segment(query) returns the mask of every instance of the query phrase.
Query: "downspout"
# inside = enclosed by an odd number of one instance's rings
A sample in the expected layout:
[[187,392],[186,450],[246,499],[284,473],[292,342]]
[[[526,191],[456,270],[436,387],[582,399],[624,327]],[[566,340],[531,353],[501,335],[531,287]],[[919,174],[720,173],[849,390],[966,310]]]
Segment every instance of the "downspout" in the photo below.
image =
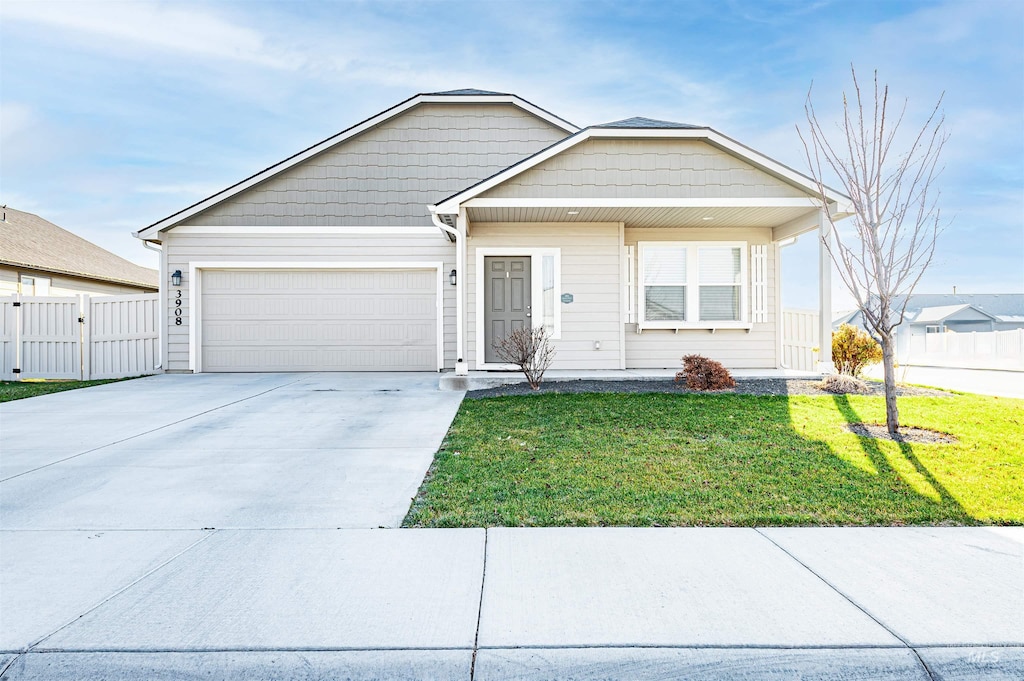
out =
[[165,290],[166,270],[165,255],[163,249],[155,246],[150,242],[146,240],[142,240],[142,245],[147,249],[155,252],[159,254],[159,270],[158,293],[159,297],[158,306],[159,325],[158,348],[158,362],[154,368],[158,370],[162,368],[162,362],[164,350],[164,343],[166,335],[166,301]]
[[456,250],[456,355],[457,359],[455,369],[456,375],[468,375],[468,366],[464,359],[464,298],[463,294],[466,276],[465,267],[465,237],[458,229],[451,227],[443,222],[434,211],[431,206],[431,218],[435,226],[451,236]]

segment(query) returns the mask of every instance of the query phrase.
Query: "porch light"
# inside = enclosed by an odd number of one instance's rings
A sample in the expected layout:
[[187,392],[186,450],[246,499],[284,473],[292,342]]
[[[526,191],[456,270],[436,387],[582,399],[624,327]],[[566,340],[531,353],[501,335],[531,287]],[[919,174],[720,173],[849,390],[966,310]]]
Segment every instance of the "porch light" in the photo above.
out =
[[451,269],[449,276],[450,285],[455,286],[457,285],[457,273],[455,269]]
[[171,282],[172,286],[177,287],[181,286],[182,277],[182,273],[180,269],[174,271],[171,276]]

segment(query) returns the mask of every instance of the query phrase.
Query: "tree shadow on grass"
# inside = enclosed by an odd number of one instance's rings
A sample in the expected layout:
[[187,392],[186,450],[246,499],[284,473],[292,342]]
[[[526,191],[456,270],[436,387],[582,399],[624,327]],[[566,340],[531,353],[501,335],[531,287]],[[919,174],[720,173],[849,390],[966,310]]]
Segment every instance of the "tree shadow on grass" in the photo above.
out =
[[[911,443],[897,440],[885,440],[897,444],[900,455],[912,466],[914,470],[938,495],[940,504],[948,509],[955,515],[961,517],[952,519],[960,522],[971,523],[975,521],[943,484],[918,458]],[[880,474],[892,475],[912,487],[894,467],[882,449],[879,439],[857,434],[857,439],[861,448]],[[833,399],[838,411],[849,425],[865,423],[864,419],[858,414],[846,395],[835,395]]]

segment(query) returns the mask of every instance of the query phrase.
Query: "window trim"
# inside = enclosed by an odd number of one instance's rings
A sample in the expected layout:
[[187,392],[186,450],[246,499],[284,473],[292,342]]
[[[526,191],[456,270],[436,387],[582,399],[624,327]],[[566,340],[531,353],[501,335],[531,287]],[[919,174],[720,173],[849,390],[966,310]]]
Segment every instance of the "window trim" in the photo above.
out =
[[[636,277],[637,299],[637,326],[638,332],[645,329],[667,329],[671,330],[696,329],[744,329],[749,331],[752,327],[749,310],[750,291],[749,272],[749,243],[744,241],[638,241],[637,246],[637,273]],[[687,253],[686,310],[695,310],[699,316],[700,275],[699,270],[699,248],[738,248],[740,252],[740,270],[739,281],[740,295],[738,320],[646,320],[645,252],[647,248],[685,248]]]
[[[543,256],[552,256],[554,265],[553,326],[551,340],[561,339],[561,293],[562,289],[561,248],[552,248],[480,247],[475,249],[475,277],[474,275],[476,310],[475,330],[476,334],[476,347],[475,368],[482,370],[513,370],[519,368],[509,364],[485,362],[486,352],[484,313],[484,258],[492,256],[527,256],[531,258],[531,301],[543,301]],[[531,302],[533,307],[531,319],[535,328],[543,324],[543,310],[539,315],[537,302]]]

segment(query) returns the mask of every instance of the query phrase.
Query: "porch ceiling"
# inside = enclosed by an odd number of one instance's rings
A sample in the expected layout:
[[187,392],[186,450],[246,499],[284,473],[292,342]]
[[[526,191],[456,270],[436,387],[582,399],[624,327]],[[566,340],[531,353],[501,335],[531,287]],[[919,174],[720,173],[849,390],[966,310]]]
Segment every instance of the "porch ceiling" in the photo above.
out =
[[773,228],[795,222],[814,222],[814,226],[808,225],[811,230],[816,224],[817,208],[809,206],[760,206],[728,207],[724,206],[696,207],[595,207],[573,206],[568,203],[564,206],[529,207],[494,206],[480,207],[468,207],[468,217],[471,223],[492,222],[557,222],[576,223],[599,222],[624,222],[629,228],[663,228],[680,227],[684,228],[715,227],[750,228]]

